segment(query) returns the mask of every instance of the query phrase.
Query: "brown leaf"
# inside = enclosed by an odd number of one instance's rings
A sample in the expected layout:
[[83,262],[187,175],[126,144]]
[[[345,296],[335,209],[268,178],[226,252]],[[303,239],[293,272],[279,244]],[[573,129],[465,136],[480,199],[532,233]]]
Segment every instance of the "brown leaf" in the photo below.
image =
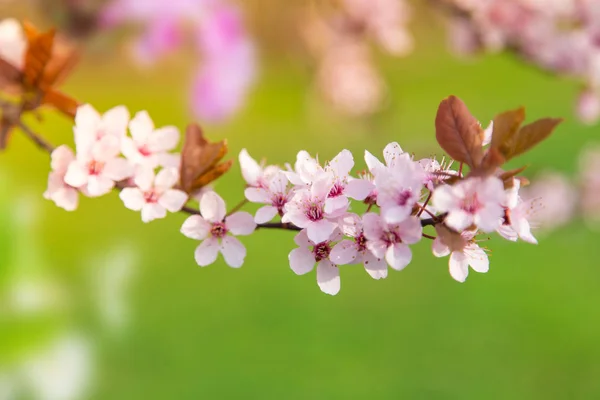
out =
[[502,113],[498,115],[494,118],[493,132],[491,146],[489,147],[499,149],[503,154],[502,149],[503,145],[511,140],[514,135],[518,132],[519,128],[525,119],[525,109],[521,106],[520,108]]
[[554,130],[563,120],[559,118],[544,118],[525,126],[520,129],[511,142],[508,149],[507,160],[516,156],[523,154],[550,136]]
[[196,124],[189,124],[186,130],[184,144],[182,150],[182,156],[180,172],[181,188],[188,193],[192,193],[223,175],[232,166],[232,161],[219,164],[220,160],[224,157],[227,152],[227,144],[225,140],[215,143],[211,143],[206,140],[200,127]]
[[24,83],[27,88],[39,88],[44,76],[45,70],[52,56],[53,46],[55,35],[55,30],[53,29],[43,33],[39,33],[35,27],[28,23],[24,23],[24,27],[28,43],[27,49],[25,55],[25,61],[23,70],[24,76]]
[[472,168],[478,167],[483,157],[482,142],[482,129],[476,118],[472,116],[465,104],[458,97],[451,96],[442,101],[438,109],[435,123],[436,129],[436,138],[441,147],[455,160],[466,164]]
[[522,172],[527,168],[527,166],[523,166],[523,167],[507,171],[502,173],[499,177],[504,183],[505,189],[511,188],[513,186],[515,177]]
[[472,171],[468,176],[488,176],[494,174],[499,167],[503,165],[506,161],[505,157],[501,153],[497,148],[490,147],[485,154],[480,167]]
[[43,105],[44,104],[50,105],[69,117],[74,119],[78,108],[79,104],[76,100],[61,92],[52,89],[46,92],[42,100]]
[[70,74],[78,62],[79,60],[79,53],[74,45],[67,42],[64,38],[57,36],[54,41],[53,49],[51,58],[46,66],[40,87],[43,89],[61,84]]

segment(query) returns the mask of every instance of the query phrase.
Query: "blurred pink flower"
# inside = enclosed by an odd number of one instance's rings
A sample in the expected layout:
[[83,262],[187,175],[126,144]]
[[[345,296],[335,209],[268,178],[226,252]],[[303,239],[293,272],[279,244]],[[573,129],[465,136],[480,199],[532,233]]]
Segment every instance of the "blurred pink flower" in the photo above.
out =
[[236,7],[221,0],[158,0],[143,2],[136,0],[114,0],[105,9],[102,20],[105,27],[111,27],[130,22],[142,24],[145,29],[134,46],[134,55],[141,64],[151,64],[161,57],[177,49],[183,43],[187,33],[191,33],[197,50],[202,61],[197,70],[191,89],[190,101],[191,109],[196,116],[206,121],[219,122],[229,118],[242,107],[256,75],[256,57],[253,43],[245,29],[240,12]]
[[530,221],[542,230],[552,230],[560,227],[568,223],[574,216],[576,209],[578,197],[576,190],[565,176],[559,173],[553,172],[546,172],[537,177],[535,183],[521,189],[521,197],[526,201],[538,201],[542,205],[536,208],[536,212],[531,216]]
[[600,147],[596,146],[585,149],[580,156],[580,174],[581,196],[580,205],[584,220],[590,224],[590,226],[597,228],[600,224]]

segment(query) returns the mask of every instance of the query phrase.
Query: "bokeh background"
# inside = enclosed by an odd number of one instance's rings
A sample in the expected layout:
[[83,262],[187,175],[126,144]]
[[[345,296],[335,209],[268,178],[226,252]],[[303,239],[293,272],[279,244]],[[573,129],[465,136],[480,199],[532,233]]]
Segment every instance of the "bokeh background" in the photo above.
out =
[[[262,231],[242,239],[249,251],[244,267],[238,270],[228,268],[221,259],[206,269],[197,267],[192,254],[197,243],[178,233],[185,215],[175,215],[146,225],[113,194],[97,199],[84,199],[76,213],[65,212],[42,198],[49,168],[48,157],[17,133],[0,159],[0,398],[11,399],[10,389],[25,382],[28,398],[61,399],[61,379],[86,388],[80,397],[93,399],[306,398],[515,399],[591,399],[600,397],[600,279],[598,234],[578,220],[549,234],[541,234],[539,246],[504,241],[494,234],[487,245],[491,250],[491,271],[486,275],[472,273],[463,285],[449,278],[446,259],[433,258],[428,240],[414,246],[414,261],[402,272],[391,271],[387,280],[373,281],[360,266],[342,267],[342,290],[335,298],[319,292],[314,274],[298,277],[288,268],[287,255],[293,247],[292,232]],[[530,164],[525,174],[531,178],[548,169],[573,175],[581,149],[600,140],[600,127],[583,125],[574,118],[571,101],[578,89],[575,83],[544,74],[504,54],[460,60],[447,52],[442,21],[418,4],[411,27],[416,40],[414,52],[401,60],[377,54],[377,65],[389,85],[389,103],[383,111],[365,120],[336,114],[313,94],[311,69],[297,43],[290,21],[301,2],[257,1],[243,2],[247,20],[259,46],[260,74],[245,107],[225,124],[204,124],[210,139],[228,138],[231,159],[243,148],[273,164],[293,161],[298,150],[305,149],[325,161],[345,147],[353,152],[361,170],[364,149],[379,155],[387,142],[396,141],[419,158],[441,153],[434,140],[434,119],[438,103],[451,93],[462,98],[481,121],[489,121],[497,112],[525,105],[530,119],[556,115],[567,118],[553,137],[514,164]],[[158,126],[174,124],[183,129],[191,119],[184,94],[188,83],[189,57],[183,51],[150,69],[137,69],[114,39],[97,41],[86,49],[80,65],[63,89],[102,110],[124,103],[131,111],[148,110]],[[53,142],[72,144],[71,124],[63,118],[46,112],[43,123],[31,122]],[[231,206],[241,200],[243,181],[237,165],[215,187]],[[31,9],[14,4],[3,7],[1,17],[31,13]],[[54,388],[54,398],[39,388]]]

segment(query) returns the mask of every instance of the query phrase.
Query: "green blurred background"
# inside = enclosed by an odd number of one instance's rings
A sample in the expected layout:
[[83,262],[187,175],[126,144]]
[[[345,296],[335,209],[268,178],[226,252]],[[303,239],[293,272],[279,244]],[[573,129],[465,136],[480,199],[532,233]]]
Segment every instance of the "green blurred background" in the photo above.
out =
[[[472,273],[463,285],[449,278],[446,259],[433,258],[428,240],[414,246],[414,262],[402,272],[391,271],[387,280],[373,281],[360,266],[342,267],[342,290],[335,298],[319,292],[314,274],[298,277],[288,268],[287,255],[294,246],[291,232],[263,231],[242,239],[249,250],[245,265],[239,270],[228,268],[221,259],[208,268],[198,268],[192,255],[197,243],[179,234],[184,214],[143,225],[139,214],[124,208],[116,193],[99,199],[83,199],[78,211],[70,214],[42,199],[49,168],[48,158],[17,133],[1,158],[0,288],[6,292],[24,274],[59,282],[65,300],[61,307],[20,316],[0,312],[0,369],[42,345],[57,332],[75,328],[93,344],[94,377],[87,397],[95,399],[305,398],[530,399],[600,399],[600,278],[598,237],[578,221],[540,240],[539,246],[507,242],[492,234],[491,272],[484,275]],[[498,112],[524,104],[530,119],[556,115],[567,119],[552,138],[514,164],[529,164],[528,177],[548,168],[570,174],[576,169],[578,152],[589,142],[600,141],[599,127],[583,127],[571,112],[577,84],[545,75],[503,54],[460,61],[447,52],[440,20],[420,10],[413,25],[417,51],[403,60],[380,56],[379,65],[391,89],[388,109],[367,121],[335,115],[311,93],[311,72],[304,60],[263,27],[270,20],[258,12],[260,1],[250,15],[262,44],[261,75],[243,112],[225,126],[204,126],[211,139],[228,138],[232,159],[244,147],[257,158],[266,157],[271,164],[292,161],[300,148],[327,160],[345,147],[353,152],[360,170],[364,148],[377,155],[390,140],[421,157],[441,153],[434,141],[433,121],[439,102],[451,93],[461,97],[484,124]],[[166,62],[151,71],[140,72],[122,53],[91,50],[64,90],[102,110],[124,103],[132,112],[147,109],[158,125],[175,124],[183,129],[189,120],[185,95],[187,83],[185,57]],[[108,288],[100,302],[119,295],[129,311],[124,328],[112,335],[101,317],[91,288],[111,262],[99,262],[118,246],[126,247],[135,270],[124,290]],[[43,124],[32,123],[53,142],[73,144],[70,124],[59,116],[46,115]],[[243,181],[236,167],[215,188],[231,206],[242,198]],[[29,222],[20,221],[14,210],[25,201],[35,212]]]

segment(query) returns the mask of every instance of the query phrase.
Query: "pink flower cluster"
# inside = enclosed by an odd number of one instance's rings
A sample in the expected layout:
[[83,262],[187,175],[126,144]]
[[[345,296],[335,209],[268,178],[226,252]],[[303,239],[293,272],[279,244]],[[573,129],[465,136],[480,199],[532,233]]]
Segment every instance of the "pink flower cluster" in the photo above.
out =
[[[317,284],[324,293],[335,295],[340,291],[340,266],[360,263],[373,279],[387,278],[388,267],[400,271],[412,262],[412,247],[424,237],[433,239],[432,252],[437,257],[449,256],[449,272],[456,281],[464,282],[470,267],[477,272],[488,272],[488,257],[476,240],[478,233],[495,231],[508,240],[536,243],[529,221],[534,204],[520,197],[521,181],[514,177],[508,186],[502,171],[490,176],[462,176],[462,166],[456,171],[448,164],[429,158],[416,160],[395,142],[387,145],[383,151],[383,161],[368,151],[364,154],[366,171],[354,176],[355,161],[351,152],[345,149],[324,165],[305,151],[300,151],[293,166],[288,164],[284,168],[257,163],[244,148],[238,156],[245,185],[246,201],[262,205],[254,215],[237,209],[227,212],[224,200],[211,189],[204,187],[194,199],[180,189],[179,171],[180,155],[173,152],[179,141],[179,131],[171,126],[156,128],[147,112],[138,112],[131,120],[126,107],[115,107],[102,115],[89,105],[82,105],[77,111],[74,129],[76,154],[64,145],[53,151],[47,191],[44,196],[69,211],[77,207],[79,193],[89,197],[98,197],[116,188],[126,208],[140,212],[143,222],[165,217],[168,212],[184,211],[190,215],[181,227],[181,234],[202,242],[195,250],[195,260],[200,267],[214,263],[220,252],[228,266],[239,268],[244,264],[246,249],[236,236],[250,235],[258,228],[274,227],[298,231],[294,239],[297,246],[289,254],[289,266],[298,275],[307,274],[316,268]],[[199,213],[184,205],[196,198],[199,202]],[[484,134],[489,137],[494,129],[491,124]],[[430,228],[437,237],[424,233],[424,228]]]
[[116,107],[101,115],[91,105],[83,105],[78,108],[75,120],[74,135],[76,154],[66,144],[56,148],[51,155],[51,170],[48,180],[48,187],[43,196],[66,210],[71,211],[77,209],[79,192],[88,197],[98,197],[106,194],[116,187],[121,189],[120,196],[126,207],[135,211],[141,211],[142,220],[146,222],[165,217],[167,212],[178,212],[188,200],[188,194],[175,188],[179,181],[179,155],[170,152],[177,146],[180,134],[177,128],[170,126],[156,129],[147,112],[143,111],[136,114],[131,120],[128,110],[122,106]]
[[202,61],[198,66],[191,90],[191,108],[196,116],[204,120],[217,122],[228,118],[242,107],[256,74],[256,59],[254,46],[246,31],[239,10],[233,5],[221,0],[154,0],[150,2],[142,2],[138,0],[112,0],[103,12],[104,26],[109,27],[131,22],[144,25],[144,30],[134,47],[134,54],[139,61],[146,64],[155,62],[159,57],[175,50],[183,44],[187,36],[192,37],[194,45]]
[[357,116],[371,114],[379,110],[386,95],[385,84],[375,67],[369,49],[369,42],[374,40],[386,53],[396,56],[404,56],[412,50],[412,38],[407,29],[406,25],[410,17],[410,9],[404,0],[342,0],[340,10],[330,15],[313,15],[307,21],[303,19],[303,32],[307,43],[318,63],[317,86],[327,100],[341,112]]
[[[324,293],[335,295],[340,291],[340,266],[351,264],[362,264],[369,275],[375,279],[387,278],[388,266],[397,271],[404,269],[412,260],[411,246],[420,241],[428,218],[442,218],[446,229],[461,233],[458,240],[444,241],[442,234],[434,240],[432,251],[438,258],[451,254],[449,265],[451,276],[461,283],[467,278],[469,264],[476,272],[487,272],[489,265],[487,255],[475,240],[477,233],[497,231],[506,238],[515,242],[518,238],[536,244],[530,230],[528,208],[530,204],[519,197],[519,183],[509,190],[504,190],[502,181],[494,176],[485,179],[469,178],[455,185],[444,184],[445,179],[458,173],[432,159],[415,160],[396,143],[390,143],[383,152],[384,163],[367,151],[364,158],[369,171],[361,176],[350,175],[355,163],[351,153],[345,149],[323,166],[305,151],[299,152],[294,166],[287,165],[285,169],[260,165],[244,149],[240,154],[240,163],[247,186],[245,194],[248,201],[262,205],[253,217],[241,211],[227,217],[223,200],[213,192],[206,193],[199,202],[202,216],[193,215],[183,224],[182,233],[191,238],[204,241],[196,250],[196,261],[201,267],[214,262],[220,250],[229,266],[240,267],[246,254],[245,249],[232,235],[246,235],[277,217],[300,230],[294,239],[297,247],[289,253],[290,268],[298,275],[307,274],[316,268],[317,284]],[[432,205],[427,205],[428,194],[432,194]],[[356,208],[367,209],[361,216]]]
[[471,53],[482,49],[493,51],[508,49],[515,52],[526,60],[550,72],[569,75],[578,78],[585,84],[577,103],[577,111],[582,121],[590,123],[597,121],[600,115],[600,8],[596,0],[437,0],[451,11],[450,38],[454,48],[461,53]]

